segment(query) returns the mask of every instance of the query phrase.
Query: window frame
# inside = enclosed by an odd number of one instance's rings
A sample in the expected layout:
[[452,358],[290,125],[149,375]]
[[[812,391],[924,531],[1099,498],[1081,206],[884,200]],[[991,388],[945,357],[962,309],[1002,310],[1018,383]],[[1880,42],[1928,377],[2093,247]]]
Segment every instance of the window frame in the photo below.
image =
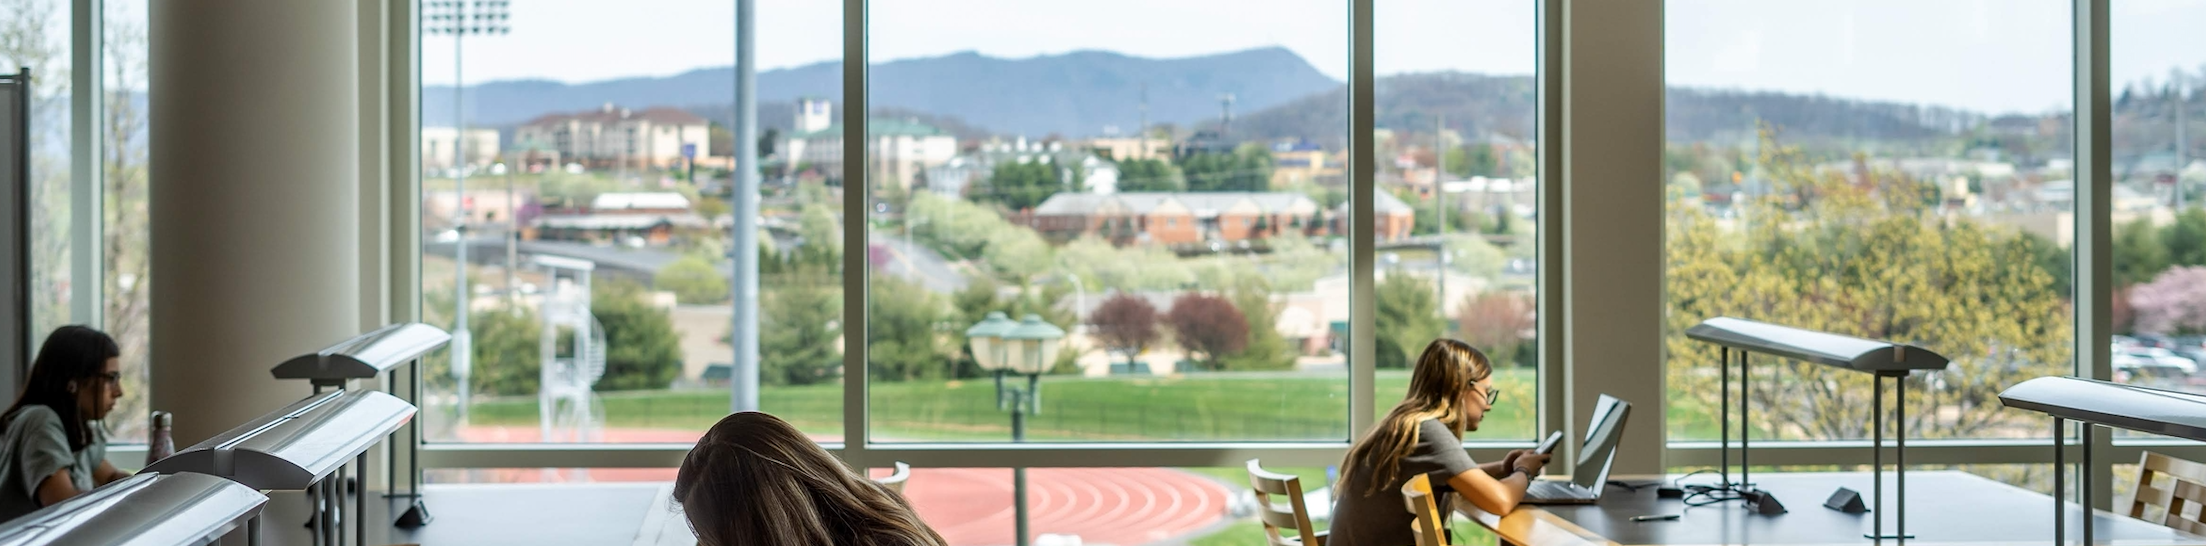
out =
[[[1637,446],[1626,442],[1627,459],[1653,460],[1652,470],[1713,464],[1720,442],[1665,440],[1660,343],[1628,345],[1621,351],[1600,351],[1595,341],[1622,334],[1634,339],[1660,339],[1663,325],[1655,318],[1596,325],[1588,313],[1572,313],[1573,289],[1588,289],[1615,276],[1595,275],[1597,268],[1660,279],[1663,255],[1611,258],[1591,255],[1594,244],[1569,236],[1575,221],[1592,230],[1615,205],[1592,202],[1603,150],[1659,154],[1664,138],[1660,129],[1593,140],[1590,129],[1603,121],[1585,120],[1572,132],[1574,115],[1599,110],[1595,97],[1652,105],[1660,124],[1662,5],[1573,18],[1573,12],[1615,7],[1586,0],[1529,0],[1537,2],[1539,214],[1539,429],[1573,429],[1574,406],[1590,406],[1591,388],[1573,389],[1569,379],[1603,377],[1653,378],[1628,393],[1655,402],[1641,405],[1657,442]],[[848,381],[844,388],[844,442],[822,444],[855,467],[885,467],[898,460],[915,466],[1126,467],[1231,467],[1256,457],[1283,465],[1337,464],[1349,442],[952,444],[868,442],[868,382]],[[2075,376],[2108,379],[2110,225],[2108,0],[2073,0],[2077,171],[2092,190],[2076,195]],[[687,444],[422,444],[422,465],[437,468],[556,467],[671,467],[679,464]],[[1358,217],[1373,218],[1373,23],[1376,0],[1346,0],[1350,30],[1349,106],[1351,205]],[[393,166],[418,165],[418,22],[413,1],[396,0],[390,6],[388,79],[363,91],[387,98],[394,130],[387,150]],[[1374,222],[1354,222],[1349,231],[1352,284],[1349,412],[1352,430],[1366,430],[1373,421]],[[387,309],[395,320],[419,317],[419,276],[420,169],[393,168],[387,206],[374,211],[388,216]],[[867,0],[843,0],[844,64],[844,148],[864,146],[867,102]],[[2053,455],[2042,440],[1920,440],[1910,443],[1910,459],[1921,464],[2045,464]],[[1757,442],[1757,459],[1780,465],[1853,465],[1868,460],[1866,441]],[[2206,445],[2153,439],[2114,441],[2097,434],[2088,448],[2124,462],[2146,449],[2206,459]],[[845,298],[845,377],[866,377],[865,298]],[[1635,50],[1628,58],[1652,57],[1656,82],[1648,87],[1644,72],[1604,77],[1600,56]],[[1530,442],[1470,442],[1473,457],[1494,458]],[[1620,289],[1637,300],[1661,301],[1661,282],[1629,282]],[[845,223],[864,219],[864,192],[848,192],[843,203]],[[2102,507],[2110,503],[2110,469],[2100,466],[2092,499]],[[867,275],[844,275],[845,294],[866,294]],[[865,230],[845,229],[845,248],[863,248]],[[1625,82],[1624,90],[1596,95],[1590,82]],[[862,155],[842,157],[846,172],[865,172]],[[845,254],[846,271],[864,271],[863,253]],[[1642,205],[1656,209],[1628,215],[1660,219],[1657,199]]]

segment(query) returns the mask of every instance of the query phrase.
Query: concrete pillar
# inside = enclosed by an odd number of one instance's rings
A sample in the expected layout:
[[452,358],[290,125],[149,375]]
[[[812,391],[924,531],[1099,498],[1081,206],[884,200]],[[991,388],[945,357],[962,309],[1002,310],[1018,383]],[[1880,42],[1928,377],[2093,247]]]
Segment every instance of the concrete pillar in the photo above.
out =
[[358,110],[356,57],[358,8],[351,2],[268,0],[166,0],[150,3],[150,97],[151,361],[152,407],[176,413],[175,440],[181,448],[308,395],[307,384],[272,380],[269,369],[283,359],[359,334]]

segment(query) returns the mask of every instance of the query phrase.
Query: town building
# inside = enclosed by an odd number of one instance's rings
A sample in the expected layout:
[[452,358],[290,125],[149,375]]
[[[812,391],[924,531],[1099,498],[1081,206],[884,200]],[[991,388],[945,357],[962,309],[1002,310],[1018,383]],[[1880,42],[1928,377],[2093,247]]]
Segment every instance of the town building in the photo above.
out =
[[[956,138],[940,128],[909,118],[867,118],[869,165],[872,180],[907,190],[922,179],[926,169],[950,162],[958,153]],[[816,169],[829,178],[843,178],[843,124],[831,122],[831,104],[826,99],[800,99],[791,134],[776,144],[775,156],[799,170]]]
[[1058,142],[1031,142],[1021,137],[1007,141],[993,141],[981,144],[977,149],[957,156],[945,163],[928,168],[924,173],[929,191],[945,195],[966,195],[969,188],[985,183],[997,165],[1009,162],[1022,163],[1040,161],[1059,166],[1062,176],[1079,182],[1080,188],[1072,188],[1098,194],[1116,193],[1120,171],[1117,163],[1090,150],[1070,149]]
[[680,194],[667,192],[599,193],[586,209],[549,211],[533,220],[533,234],[523,234],[532,239],[609,243],[635,247],[671,244],[680,233],[709,229],[710,223],[695,213],[689,200]]
[[[440,176],[449,176],[455,166],[454,155],[459,144],[457,136],[459,132],[452,127],[423,127],[420,132],[421,154],[420,163],[424,173]],[[501,150],[501,139],[497,129],[471,128],[466,131],[467,139],[464,144],[465,164],[472,170],[477,170],[499,161]]]
[[[1055,195],[1021,217],[1021,221],[1052,241],[1067,241],[1093,235],[1119,245],[1144,244],[1178,246],[1258,240],[1289,233],[1317,236],[1347,233],[1338,218],[1347,213],[1345,209],[1328,214],[1319,203],[1302,194],[1285,192],[1133,192],[1102,194],[1068,192]],[[1380,219],[1377,236],[1385,241],[1407,237],[1415,213],[1400,201],[1384,195],[1377,203]]]
[[515,132],[515,142],[557,153],[559,163],[578,163],[590,167],[611,168],[662,169],[682,167],[708,153],[710,123],[704,118],[678,108],[656,107],[635,111],[608,103],[597,110],[544,115],[523,124]]

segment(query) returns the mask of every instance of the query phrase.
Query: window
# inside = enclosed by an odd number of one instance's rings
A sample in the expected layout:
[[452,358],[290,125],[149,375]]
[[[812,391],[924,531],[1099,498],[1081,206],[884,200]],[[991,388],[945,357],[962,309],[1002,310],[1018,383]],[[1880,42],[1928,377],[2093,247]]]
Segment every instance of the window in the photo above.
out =
[[[1536,2],[1434,2],[1383,0],[1376,3],[1376,179],[1374,247],[1376,252],[1377,356],[1381,386],[1375,400],[1382,414],[1402,398],[1410,367],[1430,340],[1442,337],[1464,340],[1486,353],[1493,366],[1496,389],[1508,392],[1471,440],[1534,440],[1539,405],[1537,308],[1538,296],[1538,156],[1536,148]],[[1339,171],[1345,161],[1294,149],[1283,154],[1320,172]],[[1481,32],[1460,32],[1461,21],[1480,21]],[[1326,188],[1329,199],[1346,195],[1337,188]]]
[[[1668,436],[1680,440],[1716,439],[1719,394],[1716,350],[1683,337],[1686,328],[1707,318],[1729,316],[1919,345],[1953,359],[1948,371],[1915,374],[1906,381],[1909,432],[1918,438],[2032,438],[2044,435],[2040,419],[2002,409],[1995,394],[2024,378],[2066,373],[2072,365],[2069,270],[2072,201],[2062,197],[2072,186],[2070,3],[2050,0],[2018,1],[1997,4],[1862,2],[1802,4],[1720,0],[1675,0],[1667,5],[1666,257]],[[1870,437],[1870,378],[1804,363],[1755,358],[1752,391],[1754,438],[1800,440],[1859,439]]]
[[103,62],[104,103],[101,140],[103,239],[99,244],[105,280],[101,285],[105,330],[116,339],[121,348],[124,397],[106,421],[110,433],[121,441],[136,443],[145,438],[149,410],[148,355],[150,296],[148,292],[149,257],[148,206],[149,175],[148,44],[148,2],[113,1],[105,3]]
[[2206,378],[2197,368],[2206,361],[2206,323],[2197,319],[2198,298],[2206,289],[2206,210],[2198,202],[2206,196],[2206,146],[2201,146],[2206,88],[2206,54],[2181,43],[2172,32],[2187,23],[2206,20],[2206,0],[2154,2],[2117,2],[2111,6],[2112,165],[2114,182],[2111,199],[2113,332],[2110,357],[2114,381],[2194,392],[2206,392]]
[[[430,440],[450,442],[690,442],[740,404],[733,265],[735,226],[754,227],[733,219],[731,174],[737,149],[762,150],[757,249],[757,330],[739,335],[759,346],[757,404],[823,441],[841,439],[840,191],[818,143],[829,118],[812,127],[793,114],[799,97],[839,90],[839,7],[827,2],[762,4],[756,58],[760,64],[758,142],[735,142],[733,119],[734,7],[724,2],[587,8],[510,2],[509,31],[460,35],[439,31],[437,17],[458,9],[487,14],[507,3],[467,2],[425,2],[421,56],[422,139],[461,142],[465,152],[422,160],[422,305],[425,321],[467,332],[464,361],[442,351],[427,360],[422,422]],[[613,42],[575,42],[573,35],[621,35]],[[647,141],[654,126],[681,142]],[[458,308],[469,309],[460,329]]]
[[[1250,237],[1246,212],[1311,212],[1326,208],[1324,187],[1345,188],[1340,171],[1298,181],[1276,163],[1282,153],[1344,154],[1347,4],[1331,1],[1092,4],[884,0],[873,2],[868,133],[918,139],[921,156],[883,147],[869,150],[873,173],[846,181],[892,212],[871,217],[869,244],[887,254],[868,272],[870,433],[872,442],[1131,441],[1348,441],[1346,330],[1350,273],[1342,234],[1314,231]],[[1090,230],[1042,233],[1021,218],[1076,218],[1104,210],[1165,216],[1164,230],[1115,239]],[[995,376],[992,351],[992,312],[1016,323],[1011,339],[1050,339],[1062,349],[1000,352],[1008,363],[1040,373]],[[1042,35],[1002,25],[1002,21],[1083,21]],[[988,12],[985,18],[933,18],[942,13]],[[1126,150],[1107,162],[1097,150]]]

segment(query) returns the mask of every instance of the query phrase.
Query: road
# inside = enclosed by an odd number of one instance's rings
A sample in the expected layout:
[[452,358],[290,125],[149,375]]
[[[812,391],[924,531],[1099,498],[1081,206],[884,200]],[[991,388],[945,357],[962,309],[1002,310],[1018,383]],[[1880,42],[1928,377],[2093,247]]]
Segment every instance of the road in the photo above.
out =
[[889,251],[891,258],[883,271],[906,279],[916,281],[929,290],[938,293],[949,293],[964,289],[969,284],[964,274],[960,272],[941,256],[933,251],[901,237],[876,232],[871,235],[870,241]]

